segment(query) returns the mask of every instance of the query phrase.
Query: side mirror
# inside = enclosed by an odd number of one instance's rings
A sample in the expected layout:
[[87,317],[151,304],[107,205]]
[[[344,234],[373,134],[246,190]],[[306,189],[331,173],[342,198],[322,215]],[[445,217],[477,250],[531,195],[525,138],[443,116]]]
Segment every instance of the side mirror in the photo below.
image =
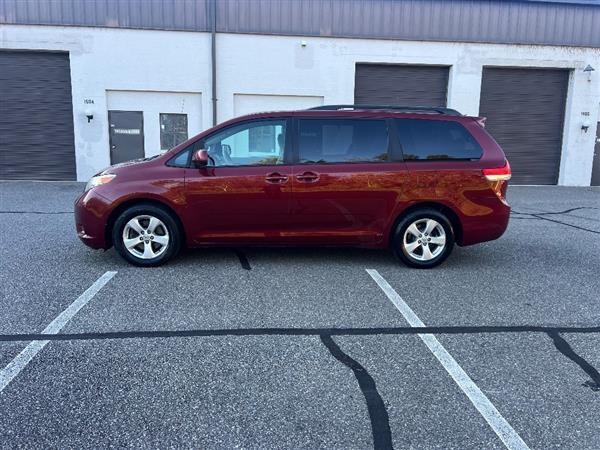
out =
[[198,168],[207,166],[208,164],[209,158],[208,151],[205,149],[201,149],[194,151],[194,152],[192,156],[192,162],[194,166]]

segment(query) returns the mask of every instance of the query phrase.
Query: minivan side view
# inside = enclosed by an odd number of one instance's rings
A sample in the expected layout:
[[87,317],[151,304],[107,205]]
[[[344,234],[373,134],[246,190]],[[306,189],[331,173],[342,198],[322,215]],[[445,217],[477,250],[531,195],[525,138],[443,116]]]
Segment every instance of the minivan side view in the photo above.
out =
[[503,151],[484,128],[484,119],[461,115],[452,109],[355,105],[332,105],[305,110],[254,114],[233,119],[200,134],[161,155],[114,165],[92,177],[74,206],[77,235],[87,245],[95,249],[107,249],[113,246],[124,259],[137,266],[155,266],[164,263],[177,254],[181,247],[230,246],[353,246],[369,248],[390,248],[401,261],[411,267],[430,268],[442,263],[450,254],[454,245],[465,246],[496,239],[504,233],[508,225],[510,209],[505,197],[511,170]]

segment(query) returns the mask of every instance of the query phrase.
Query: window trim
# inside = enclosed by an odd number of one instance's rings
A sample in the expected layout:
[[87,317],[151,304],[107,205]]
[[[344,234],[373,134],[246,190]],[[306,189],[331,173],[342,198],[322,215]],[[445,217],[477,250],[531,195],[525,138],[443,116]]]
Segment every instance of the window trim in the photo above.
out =
[[[329,116],[325,117],[303,116],[296,117],[291,116],[269,117],[239,121],[226,127],[220,128],[187,146],[167,161],[166,166],[180,168],[194,168],[191,163],[192,154],[196,150],[204,147],[204,142],[216,134],[231,128],[244,124],[255,122],[278,121],[285,121],[286,133],[284,148],[283,164],[271,164],[259,165],[255,164],[233,165],[207,166],[209,168],[237,168],[260,167],[278,167],[294,165],[300,166],[311,165],[369,164],[400,163],[406,162],[423,163],[429,162],[433,163],[474,162],[480,161],[484,154],[484,150],[480,143],[461,122],[454,120],[437,120],[441,122],[450,122],[458,124],[465,130],[480,147],[482,152],[479,158],[420,159],[404,159],[404,150],[398,129],[397,120],[407,120],[407,118],[400,117],[386,118],[365,118],[361,117],[353,118],[345,116]],[[299,162],[299,120],[358,120],[385,121],[388,135],[387,161],[350,161],[328,162]],[[187,165],[181,166],[172,164],[171,161],[190,148],[192,145],[192,150],[189,155]],[[434,119],[426,119],[410,119],[413,120],[423,120],[434,121]]]
[[388,150],[388,162],[392,163],[405,162],[404,157],[404,153],[402,145],[400,139],[398,130],[396,126],[396,121],[394,117],[386,119],[387,124],[390,143]]
[[[292,151],[293,156],[293,160],[292,164],[301,166],[310,165],[324,165],[369,164],[381,164],[398,162],[402,161],[392,160],[391,158],[394,145],[393,141],[394,137],[391,128],[390,119],[386,118],[370,118],[358,117],[354,118],[345,116],[328,116],[324,117],[306,116],[300,116],[293,119],[294,125],[294,139]],[[387,134],[387,146],[386,150],[387,160],[383,161],[375,161],[371,160],[359,161],[347,161],[325,162],[300,162],[299,147],[299,124],[300,120],[317,120],[321,121],[328,120],[346,120],[369,121],[379,121],[385,123]]]

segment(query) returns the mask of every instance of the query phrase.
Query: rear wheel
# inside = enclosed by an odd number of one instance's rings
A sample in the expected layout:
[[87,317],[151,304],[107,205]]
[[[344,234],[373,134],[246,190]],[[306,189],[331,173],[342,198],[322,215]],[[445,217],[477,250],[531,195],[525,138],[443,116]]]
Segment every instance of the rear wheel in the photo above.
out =
[[178,226],[171,214],[162,208],[152,205],[145,205],[141,204],[132,207],[123,212],[116,220],[112,232],[112,237],[115,248],[122,257],[132,264],[140,266],[156,266],[164,263],[177,253],[180,247],[181,239]]
[[408,266],[418,268],[430,268],[441,264],[450,254],[454,245],[454,232],[451,224],[445,215],[436,210],[428,208],[410,212],[400,220],[396,228],[392,241],[393,250],[398,258]]

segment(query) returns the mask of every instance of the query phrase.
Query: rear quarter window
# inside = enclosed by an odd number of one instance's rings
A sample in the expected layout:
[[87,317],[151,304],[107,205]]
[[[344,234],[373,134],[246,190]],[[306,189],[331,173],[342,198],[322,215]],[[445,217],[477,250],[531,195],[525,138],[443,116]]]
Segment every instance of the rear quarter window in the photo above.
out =
[[430,160],[476,160],[482,157],[482,148],[465,127],[459,122],[421,119],[396,119],[395,121],[403,154],[404,160]]

